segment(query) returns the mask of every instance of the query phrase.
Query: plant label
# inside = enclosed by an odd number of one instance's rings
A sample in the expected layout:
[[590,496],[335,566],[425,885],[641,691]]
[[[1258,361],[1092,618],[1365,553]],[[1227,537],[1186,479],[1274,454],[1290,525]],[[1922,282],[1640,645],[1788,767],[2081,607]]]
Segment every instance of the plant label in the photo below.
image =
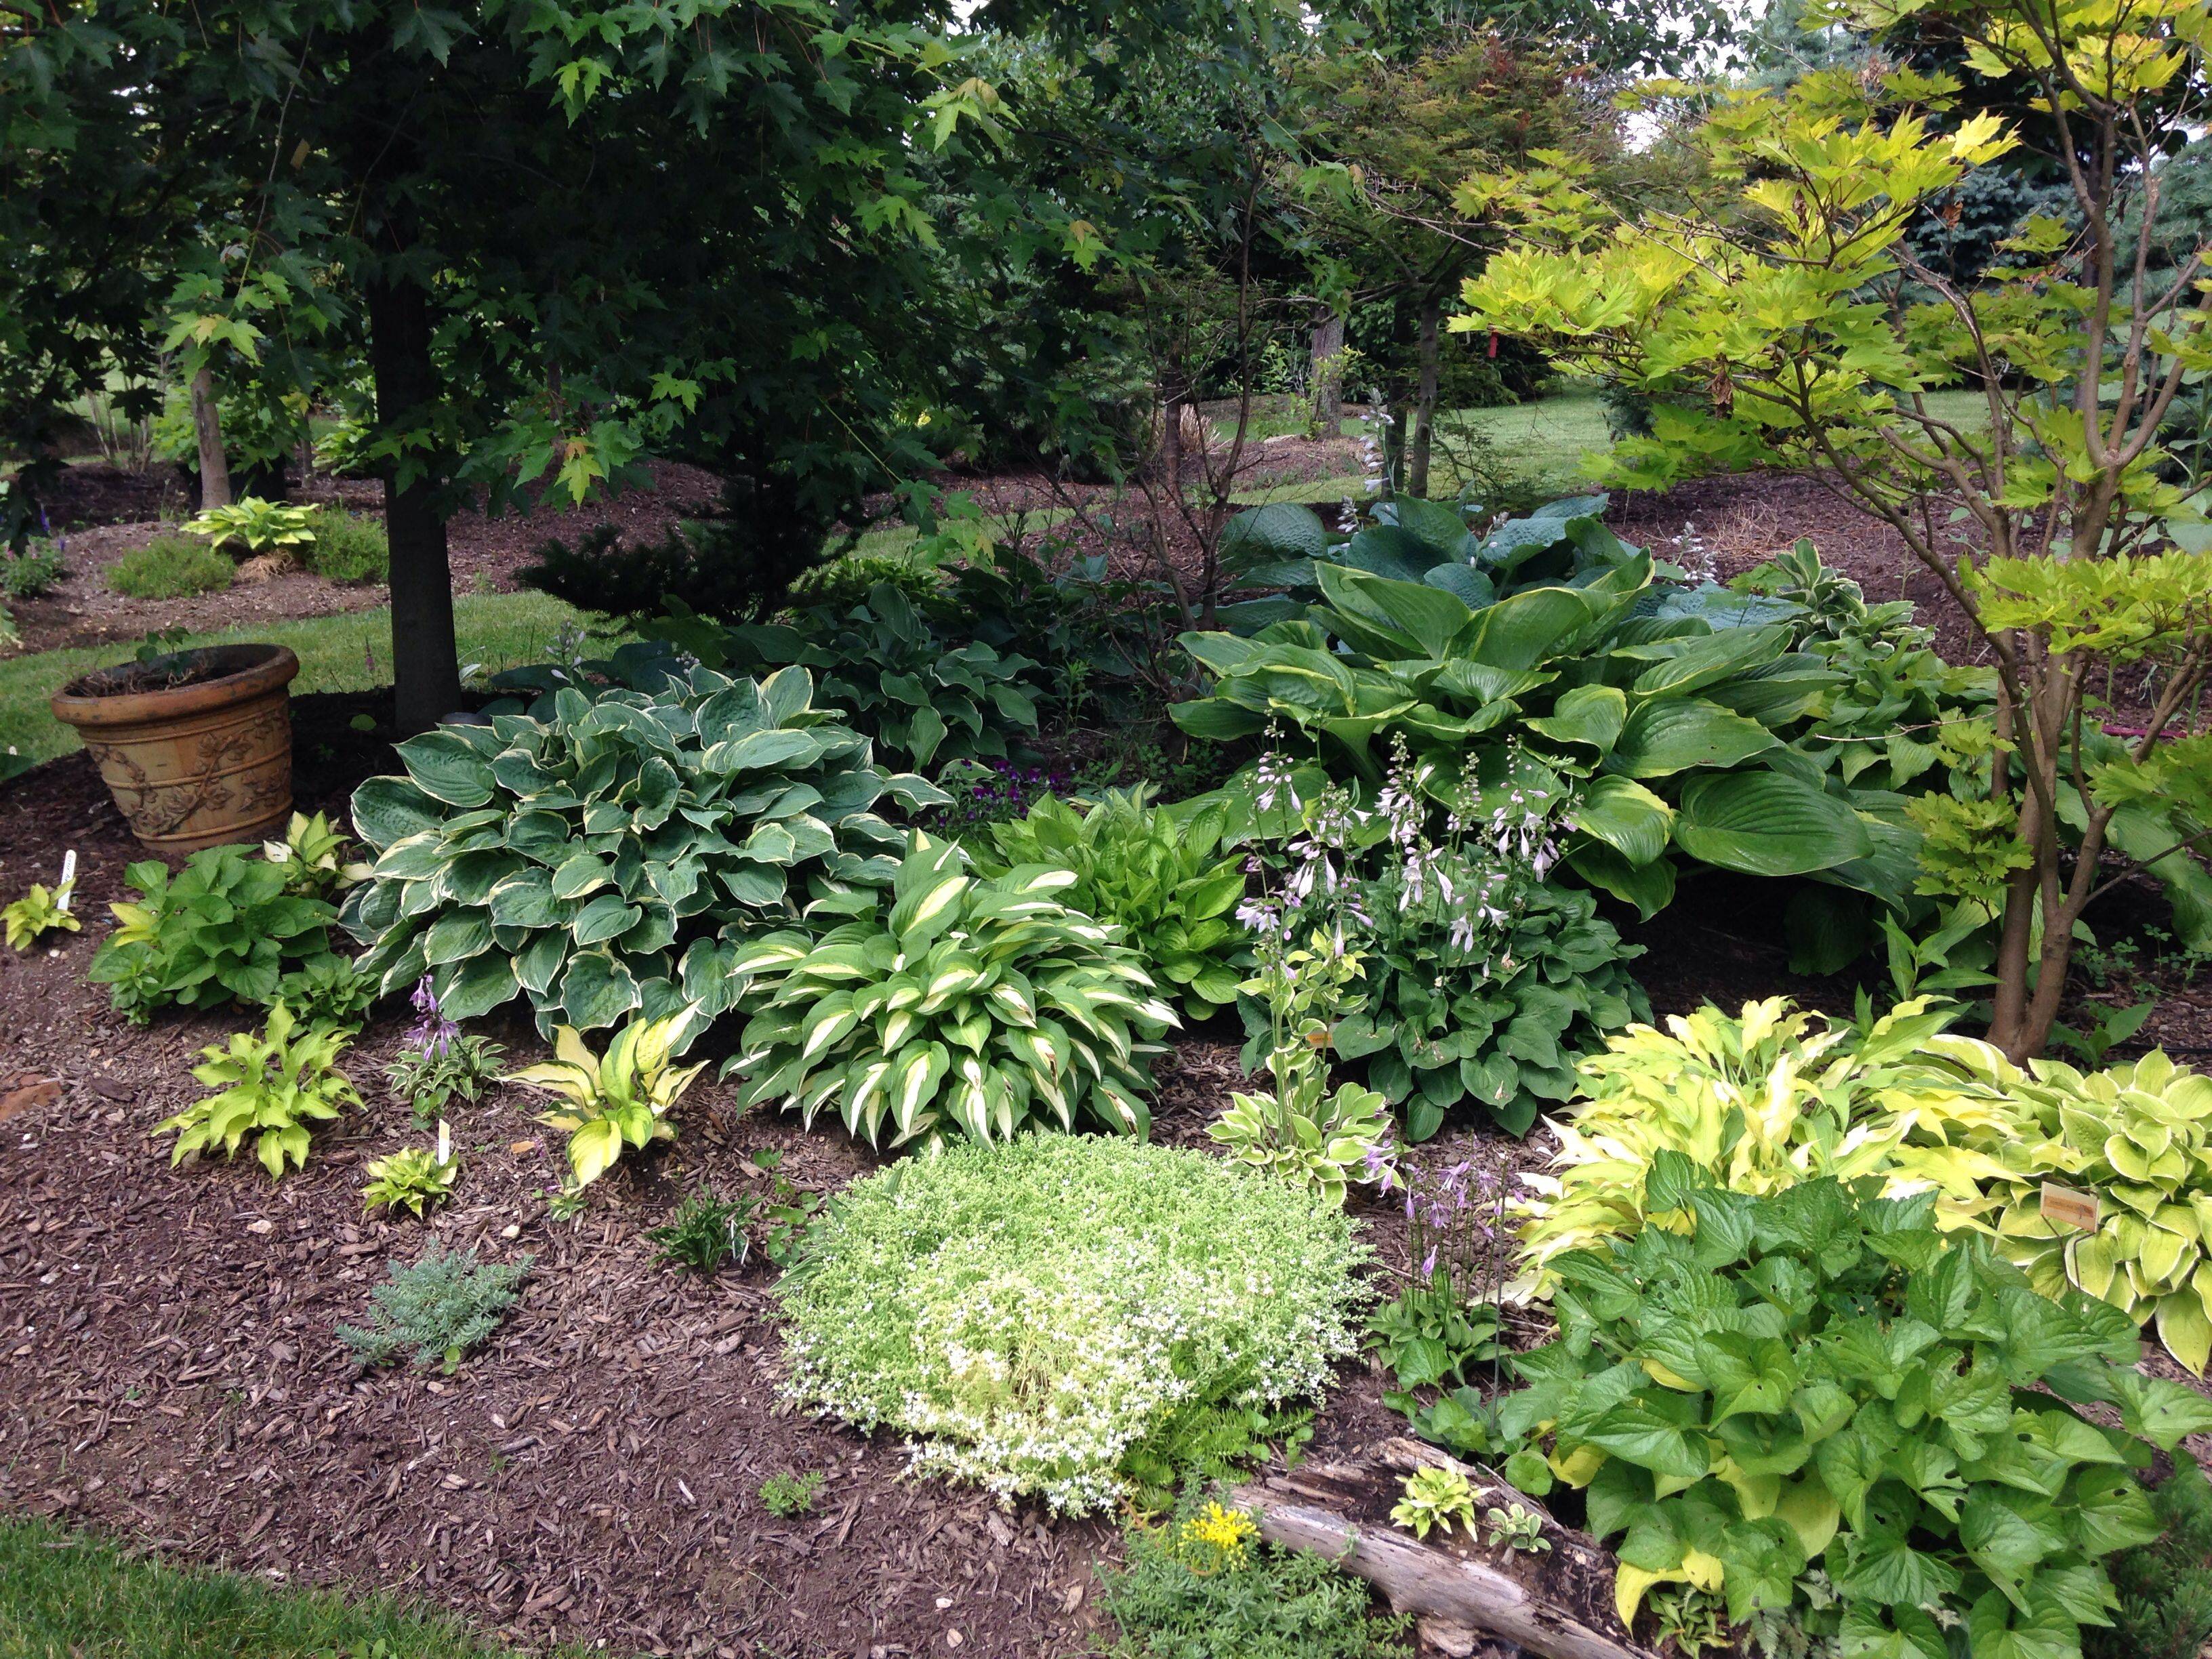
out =
[[2100,1202],[2096,1194],[2045,1181],[2040,1189],[2040,1213],[2046,1220],[2085,1232],[2094,1232],[2099,1225],[2100,1212]]

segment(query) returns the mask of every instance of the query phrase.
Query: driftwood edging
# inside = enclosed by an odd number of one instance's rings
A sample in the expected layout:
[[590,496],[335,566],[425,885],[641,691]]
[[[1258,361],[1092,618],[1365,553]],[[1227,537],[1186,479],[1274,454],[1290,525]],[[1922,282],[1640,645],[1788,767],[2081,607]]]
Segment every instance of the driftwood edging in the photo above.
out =
[[[1655,1650],[1631,1637],[1612,1608],[1615,1558],[1586,1535],[1561,1527],[1540,1504],[1432,1447],[1399,1437],[1378,1443],[1359,1462],[1310,1465],[1237,1488],[1231,1501],[1253,1513],[1262,1536],[1279,1545],[1323,1553],[1376,1586],[1397,1612],[1417,1616],[1425,1634],[1448,1650],[1469,1651],[1451,1637],[1491,1632],[1543,1659],[1659,1659]],[[1388,1522],[1407,1474],[1421,1467],[1457,1469],[1476,1488],[1476,1511],[1516,1503],[1543,1517],[1549,1552],[1489,1551],[1459,1530],[1420,1541]]]

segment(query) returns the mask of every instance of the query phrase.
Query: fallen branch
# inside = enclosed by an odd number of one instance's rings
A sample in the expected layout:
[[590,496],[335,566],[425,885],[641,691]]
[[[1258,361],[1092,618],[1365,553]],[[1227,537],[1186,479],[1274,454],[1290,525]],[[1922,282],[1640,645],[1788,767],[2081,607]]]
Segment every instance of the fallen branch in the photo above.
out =
[[[1262,1535],[1276,1544],[1325,1553],[1376,1587],[1397,1612],[1415,1615],[1431,1635],[1435,1622],[1498,1635],[1545,1659],[1657,1659],[1655,1650],[1633,1639],[1612,1609],[1614,1558],[1588,1537],[1559,1526],[1535,1501],[1431,1447],[1397,1438],[1379,1443],[1358,1463],[1308,1466],[1237,1489],[1231,1500],[1254,1515]],[[1517,1503],[1543,1517],[1547,1552],[1486,1551],[1462,1533],[1437,1534],[1424,1543],[1391,1525],[1386,1517],[1401,1494],[1403,1475],[1419,1467],[1456,1468],[1477,1490],[1477,1510]]]

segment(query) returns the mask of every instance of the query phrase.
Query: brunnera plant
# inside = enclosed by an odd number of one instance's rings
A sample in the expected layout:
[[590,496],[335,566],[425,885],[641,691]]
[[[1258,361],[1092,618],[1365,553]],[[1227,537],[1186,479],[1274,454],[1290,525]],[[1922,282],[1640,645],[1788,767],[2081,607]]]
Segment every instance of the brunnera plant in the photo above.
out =
[[[1650,435],[1616,450],[1613,480],[1650,488],[1724,467],[1810,468],[1887,523],[1938,579],[1973,626],[1997,678],[1996,757],[1979,792],[2009,819],[2020,854],[2003,866],[1991,1036],[2016,1060],[2050,1041],[2081,913],[2129,868],[2145,868],[2196,893],[2184,908],[2212,927],[2211,886],[2190,861],[2212,830],[2212,781],[2176,756],[2212,664],[2212,566],[2200,514],[2167,476],[2159,430],[2185,383],[2212,368],[2212,303],[2202,246],[2154,270],[2148,255],[2165,158],[2196,118],[2207,36],[2203,0],[1847,0],[1833,15],[1872,38],[1869,69],[1814,73],[1789,88],[1723,94],[1692,142],[1715,185],[1680,212],[1608,204],[1571,157],[1468,183],[1457,199],[1463,212],[1516,237],[1467,286],[1455,326],[1535,339],[1561,368],[1663,398]],[[1906,233],[1971,178],[2037,142],[2073,196],[2067,217],[2033,216],[1971,285],[1923,264]],[[1953,42],[1981,86],[2022,112],[2018,123],[1961,110],[1961,78],[1910,66],[1920,44]],[[2100,692],[2116,669],[2155,672],[2148,708],[2116,743],[2104,731]],[[1927,394],[1960,383],[1982,392],[1987,422],[1955,423]],[[1961,555],[1948,508],[1954,501],[1974,549]]]

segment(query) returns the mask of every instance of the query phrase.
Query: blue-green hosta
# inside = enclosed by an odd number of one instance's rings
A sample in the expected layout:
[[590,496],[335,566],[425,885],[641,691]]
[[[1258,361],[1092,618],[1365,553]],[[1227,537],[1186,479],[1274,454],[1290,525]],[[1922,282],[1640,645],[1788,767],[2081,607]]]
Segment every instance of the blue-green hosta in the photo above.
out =
[[757,683],[696,668],[679,675],[643,675],[653,689],[557,690],[532,714],[495,714],[489,726],[447,726],[398,746],[406,775],[369,779],[352,800],[356,830],[379,854],[370,876],[348,896],[344,925],[371,948],[361,962],[388,994],[430,974],[439,1004],[453,1019],[477,1018],[521,994],[532,1002],[541,1030],[610,1027],[634,1012],[665,1016],[689,1000],[676,990],[677,961],[689,940],[766,930],[795,919],[812,884],[888,880],[902,837],[874,809],[886,795],[910,808],[945,799],[922,780],[879,771],[867,740],[816,702],[807,672],[789,668]]
[[[1273,727],[1304,734],[1332,773],[1376,788],[1382,783],[1389,739],[1399,736],[1449,784],[1474,769],[1486,814],[1518,792],[1577,796],[1565,861],[1581,878],[1652,914],[1672,898],[1676,857],[1760,876],[1813,874],[1888,897],[1911,887],[1911,834],[1857,808],[1850,792],[1784,741],[1836,682],[1826,664],[1791,647],[1787,626],[1716,627],[1700,616],[1648,615],[1652,563],[1642,555],[1576,585],[1530,587],[1478,609],[1443,589],[1328,564],[1316,568],[1324,604],[1246,640],[1222,633],[1188,635],[1186,647],[1218,679],[1212,698],[1176,706],[1176,723],[1200,738],[1241,741]],[[1508,775],[1509,744],[1522,751]]]
[[917,835],[890,889],[845,895],[852,918],[819,939],[793,931],[708,956],[702,977],[732,975],[749,986],[744,1050],[729,1066],[747,1077],[743,1102],[797,1109],[808,1123],[826,1107],[871,1141],[934,1141],[958,1133],[979,1140],[1006,1140],[1027,1127],[1094,1127],[1141,1134],[1148,1126],[1149,1058],[1176,1018],[1118,931],[1071,909],[1058,897],[1075,879],[1068,871],[1030,865],[989,880],[974,875],[957,844]]

